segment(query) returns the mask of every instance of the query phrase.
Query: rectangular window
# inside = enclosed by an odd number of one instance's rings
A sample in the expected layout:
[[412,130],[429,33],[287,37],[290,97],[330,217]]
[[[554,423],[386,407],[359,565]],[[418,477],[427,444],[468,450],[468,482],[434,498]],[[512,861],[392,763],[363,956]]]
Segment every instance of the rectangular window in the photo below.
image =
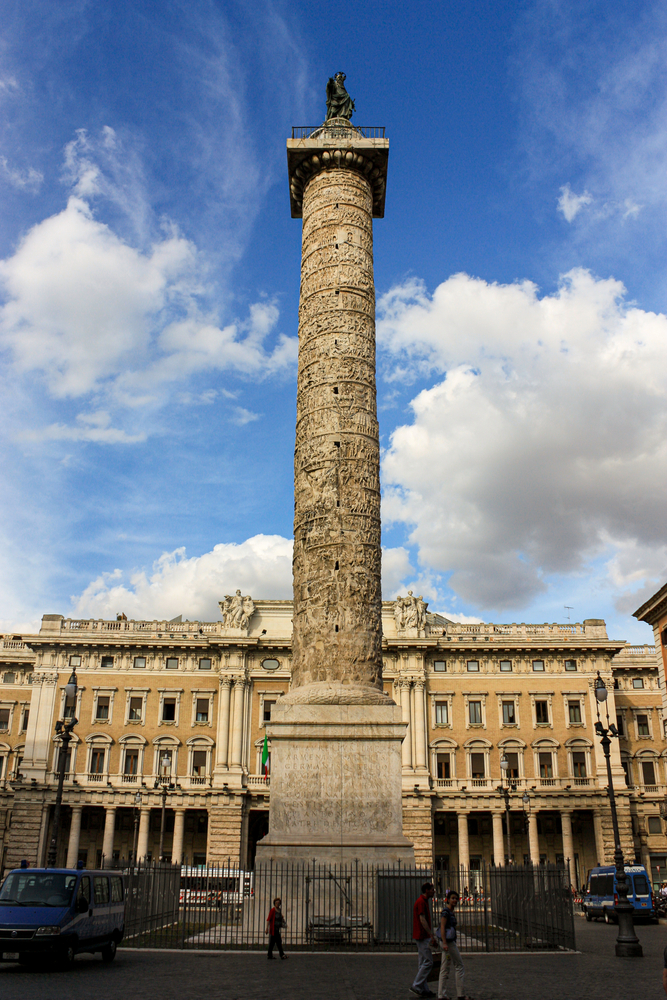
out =
[[[198,698],[196,702],[196,721],[207,723],[209,720],[209,707],[210,703],[208,698]],[[265,701],[265,713],[266,711],[266,703]],[[270,717],[270,707],[269,709],[269,719]],[[271,705],[274,703],[268,703]]]
[[129,714],[129,721],[134,721],[141,722],[142,718],[143,698],[139,697],[130,697]]
[[69,659],[70,666],[75,667],[79,667],[81,664],[81,655],[71,655]]
[[474,779],[485,779],[485,754],[476,752],[470,754],[471,777]]
[[512,672],[512,660],[501,660],[499,665],[501,672]]
[[662,834],[662,829],[661,820],[660,816],[649,816],[648,819],[648,834]]
[[581,724],[582,720],[581,711],[581,706],[579,701],[568,701],[569,720],[570,724]]
[[170,698],[163,701],[162,721],[168,721],[172,722],[175,721],[176,711],[176,699]]
[[207,770],[207,751],[203,750],[195,750],[192,754],[192,775],[202,777],[206,776]]
[[519,779],[519,761],[518,752],[506,752],[506,757],[508,762],[507,775],[510,778],[515,779]]
[[108,721],[109,717],[110,701],[110,696],[98,696],[96,708],[96,721]]
[[9,727],[10,710],[7,708],[0,708],[0,731],[8,731]]
[[482,723],[482,706],[480,701],[469,701],[469,720],[471,725],[478,725]]
[[446,662],[442,660],[436,660],[433,664],[434,671],[439,672],[446,672]]
[[24,708],[22,712],[21,731],[27,731],[30,711],[29,708]]
[[263,722],[270,722],[271,718],[271,711],[274,705],[275,705],[275,701],[269,700],[264,700],[263,705]]
[[146,665],[146,657],[141,656],[134,657],[133,665],[135,669],[145,669]]
[[648,715],[642,714],[637,714],[637,731],[639,736],[650,736]]
[[616,724],[617,730],[620,736],[624,736],[625,732],[623,722],[623,714],[617,711],[616,720]]
[[549,723],[548,702],[541,700],[535,702],[536,722],[541,725]]
[[72,704],[69,705],[65,704],[63,712],[63,718],[68,720],[74,718],[74,712],[75,706]]
[[479,661],[475,660],[468,660],[467,663],[467,668],[468,672],[479,672]]
[[650,760],[641,762],[644,785],[655,785],[656,783],[655,769],[653,761]]
[[124,775],[138,775],[138,766],[139,750],[132,750],[128,749],[125,754],[124,767]]
[[503,725],[512,725],[516,724],[515,705],[514,701],[503,701],[502,705]]
[[166,660],[166,669],[178,669],[178,657],[168,657]]
[[114,662],[114,657],[111,655],[105,655],[101,657],[101,669],[112,669]]
[[585,752],[572,752],[573,773],[574,777],[582,778],[586,777],[586,756]]
[[5,759],[7,759],[3,756],[0,756],[0,780],[2,779],[4,775],[5,765]]
[[101,774],[104,772],[105,760],[105,749],[93,749],[91,754],[90,769],[90,774]]
[[211,658],[201,658],[199,661],[199,670],[211,670]]
[[111,889],[111,903],[122,903],[124,899],[122,878],[113,875],[110,879]]
[[437,753],[437,778],[447,780],[451,778],[451,769],[450,754],[446,753]]
[[577,670],[577,661],[573,659],[567,659],[564,661],[565,671],[576,672]]
[[109,903],[109,887],[108,878],[99,876],[94,876],[94,897],[95,905],[104,905]]
[[435,702],[435,716],[436,724],[445,725],[449,725],[448,710],[448,702]]
[[539,761],[540,777],[542,778],[549,779],[553,777],[552,758],[552,754],[549,752],[539,752]]
[[532,660],[532,668],[534,672],[544,672],[545,668],[544,661],[542,660]]
[[635,677],[632,682],[633,688],[638,689],[644,689],[644,681],[642,677]]

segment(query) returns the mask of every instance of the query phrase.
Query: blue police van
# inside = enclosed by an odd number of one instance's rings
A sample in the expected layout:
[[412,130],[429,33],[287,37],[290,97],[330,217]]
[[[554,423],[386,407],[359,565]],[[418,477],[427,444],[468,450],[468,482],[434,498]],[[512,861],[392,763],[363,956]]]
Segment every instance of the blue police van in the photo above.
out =
[[25,963],[38,957],[53,960],[64,966],[70,965],[78,952],[99,952],[106,963],[112,961],[124,933],[125,909],[123,877],[117,872],[77,869],[36,869],[22,868],[9,871],[0,889],[0,960]]
[[[595,918],[603,918],[606,923],[616,922],[614,907],[618,899],[615,866],[599,866],[590,871],[586,894],[581,905],[588,922]],[[656,918],[653,896],[647,872],[643,865],[625,866],[629,886],[628,900],[634,907],[633,917]]]

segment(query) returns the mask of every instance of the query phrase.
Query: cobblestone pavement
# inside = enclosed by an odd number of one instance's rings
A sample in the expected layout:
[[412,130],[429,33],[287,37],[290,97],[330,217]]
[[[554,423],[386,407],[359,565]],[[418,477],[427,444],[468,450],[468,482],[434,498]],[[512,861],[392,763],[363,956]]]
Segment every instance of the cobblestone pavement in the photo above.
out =
[[[0,999],[5,1000],[138,1000],[272,1000],[287,997],[294,1000],[414,1000],[408,989],[416,970],[416,956],[405,954],[293,954],[289,961],[268,963],[263,953],[232,953],[152,952],[120,949],[115,962],[107,967],[98,957],[79,956],[71,971],[33,971],[5,963],[0,964]],[[576,920],[579,954],[493,955],[464,956],[467,992],[477,1000],[652,1000],[665,997],[662,987],[662,952],[667,940],[667,927],[646,925],[636,928],[644,949],[644,959],[617,959],[614,954],[616,927]]]

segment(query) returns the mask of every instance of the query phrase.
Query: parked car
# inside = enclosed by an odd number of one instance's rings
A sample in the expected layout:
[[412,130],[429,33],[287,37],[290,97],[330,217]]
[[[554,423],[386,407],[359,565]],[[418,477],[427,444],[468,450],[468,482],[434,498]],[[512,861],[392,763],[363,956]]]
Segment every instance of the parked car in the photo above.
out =
[[[582,908],[588,921],[601,916],[607,924],[617,920],[613,909],[618,898],[615,866],[601,866],[592,869],[589,875],[587,890],[582,903]],[[625,866],[625,871],[628,878],[628,900],[634,907],[633,917],[656,918],[654,900],[647,871],[643,865]]]
[[104,962],[112,962],[124,933],[125,910],[123,877],[116,872],[60,869],[36,869],[22,868],[9,871],[0,889],[0,960],[26,962],[40,956],[69,966],[78,952],[100,952]]

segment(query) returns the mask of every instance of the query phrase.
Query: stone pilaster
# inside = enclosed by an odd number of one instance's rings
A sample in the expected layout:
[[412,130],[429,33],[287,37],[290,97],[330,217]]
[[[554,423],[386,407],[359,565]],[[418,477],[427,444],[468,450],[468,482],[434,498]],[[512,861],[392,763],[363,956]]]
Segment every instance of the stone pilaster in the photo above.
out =
[[222,795],[218,804],[212,804],[208,811],[208,825],[207,864],[221,864],[229,859],[232,863],[244,866],[244,860],[241,856],[242,851],[243,797],[235,795]]
[[19,867],[22,859],[26,859],[31,867],[40,866],[43,860],[41,856],[46,805],[43,791],[31,789],[16,788],[12,811],[5,865],[6,869]]

